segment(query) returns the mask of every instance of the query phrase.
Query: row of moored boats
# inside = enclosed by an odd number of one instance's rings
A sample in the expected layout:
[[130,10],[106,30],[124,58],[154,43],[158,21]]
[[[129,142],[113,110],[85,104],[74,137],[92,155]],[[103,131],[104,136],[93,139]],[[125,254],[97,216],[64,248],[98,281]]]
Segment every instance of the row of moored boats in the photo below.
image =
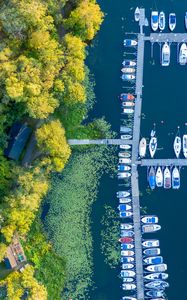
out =
[[149,169],[148,167],[148,179],[149,185],[151,189],[155,189],[156,185],[158,187],[163,187],[166,189],[170,189],[171,187],[174,189],[179,189],[180,187],[180,172],[179,168],[175,166],[175,167],[172,168],[166,167],[164,169],[159,166],[158,168],[154,168],[152,165]]

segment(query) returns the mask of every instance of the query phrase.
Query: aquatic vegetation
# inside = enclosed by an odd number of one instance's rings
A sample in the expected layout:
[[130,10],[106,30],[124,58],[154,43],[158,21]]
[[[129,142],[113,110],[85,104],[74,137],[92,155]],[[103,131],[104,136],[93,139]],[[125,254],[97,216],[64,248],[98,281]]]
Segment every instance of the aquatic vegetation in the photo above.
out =
[[103,217],[101,222],[104,228],[103,229],[101,233],[102,239],[101,249],[103,254],[105,257],[105,261],[111,268],[115,268],[119,263],[120,259],[120,245],[121,244],[117,243],[119,236],[119,232],[120,224],[119,217],[116,211],[110,206],[105,205],[105,213]]

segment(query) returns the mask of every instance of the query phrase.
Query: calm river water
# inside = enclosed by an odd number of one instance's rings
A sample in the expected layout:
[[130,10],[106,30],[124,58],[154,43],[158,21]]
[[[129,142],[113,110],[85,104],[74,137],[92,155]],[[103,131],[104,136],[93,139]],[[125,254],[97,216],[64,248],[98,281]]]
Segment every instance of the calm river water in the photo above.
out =
[[[163,10],[167,13],[176,11],[177,17],[177,23],[176,32],[184,32],[184,14],[187,9],[187,0],[138,1],[134,0],[117,0],[113,1],[99,0],[102,10],[106,13],[105,20],[97,37],[89,53],[88,64],[95,76],[96,84],[95,90],[97,99],[97,103],[91,117],[105,116],[106,120],[112,125],[112,129],[118,132],[121,122],[120,107],[118,99],[119,93],[124,91],[122,82],[120,78],[120,70],[124,50],[122,43],[126,32],[138,32],[138,27],[133,18],[134,9],[138,6],[146,7],[146,14],[148,18],[151,9]],[[151,57],[151,49],[148,42],[145,52],[144,86],[143,95],[143,114],[141,132],[142,136],[148,137],[153,124],[155,121],[158,138],[158,150],[155,157],[174,157],[172,145],[174,137],[179,124],[181,135],[184,131],[184,125],[187,120],[187,67],[179,67],[176,62],[176,54],[177,50],[176,46],[171,46],[171,66],[163,69],[160,65],[160,50],[159,45],[155,45],[153,59]],[[167,291],[168,300],[187,300],[187,294],[186,282],[187,256],[187,170],[181,169],[181,189],[178,191],[158,189],[150,194],[146,192],[147,187],[146,170],[141,168],[140,175],[141,206],[146,208],[146,213],[158,215],[162,229],[158,234],[150,234],[150,238],[160,238],[161,252],[168,267],[170,287]],[[115,196],[118,186],[116,181],[106,177],[102,179],[98,200],[94,207],[93,218],[94,225],[93,229],[94,241],[94,279],[97,287],[91,294],[91,300],[118,300],[122,296],[120,286],[121,282],[117,276],[119,270],[111,270],[104,262],[100,250],[100,220],[103,213],[103,204],[106,203],[116,207],[117,203]],[[145,29],[149,33],[150,29]]]

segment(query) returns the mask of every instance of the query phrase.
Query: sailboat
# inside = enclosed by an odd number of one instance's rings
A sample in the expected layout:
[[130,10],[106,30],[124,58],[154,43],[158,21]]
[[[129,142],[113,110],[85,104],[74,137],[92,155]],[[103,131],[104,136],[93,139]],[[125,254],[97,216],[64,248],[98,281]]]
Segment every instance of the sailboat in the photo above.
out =
[[159,15],[159,22],[158,20],[159,24],[159,28],[161,32],[162,31],[165,29],[166,20],[165,19],[165,14],[162,10]]
[[155,189],[156,182],[155,179],[156,178],[155,175],[155,171],[153,166],[151,167],[150,168],[148,174],[148,179],[149,185],[152,190]]
[[172,172],[172,188],[175,189],[179,189],[180,187],[180,173],[178,168],[176,167],[175,166]]
[[141,158],[145,157],[146,153],[146,151],[147,143],[145,138],[143,138],[140,140],[139,147],[139,154]]
[[187,134],[184,134],[183,137],[183,153],[185,158],[187,158]]
[[170,13],[169,16],[169,28],[172,32],[175,28],[176,26],[176,14],[174,13]]
[[158,11],[152,11],[151,16],[151,26],[153,31],[156,31],[157,30],[159,25],[158,24]]
[[187,11],[185,14],[185,27],[187,31]]
[[187,61],[187,47],[186,43],[182,43],[181,48],[180,46],[179,57],[179,64],[182,65],[186,65]]
[[135,21],[137,21],[137,23],[140,19],[140,11],[139,7],[136,7],[134,14]]
[[178,135],[176,135],[173,146],[176,157],[178,158],[180,154],[181,150],[181,137]]
[[166,167],[164,171],[164,188],[167,189],[171,188],[171,173],[168,167]]
[[170,62],[170,47],[168,43],[166,42],[165,42],[162,48],[162,52],[161,63],[162,66],[169,66]]
[[163,175],[161,167],[158,167],[156,173],[156,183],[157,187],[162,187],[163,185]]
[[152,138],[151,136],[151,139],[149,143],[149,149],[151,157],[152,159],[154,157],[157,147],[157,139],[154,135]]

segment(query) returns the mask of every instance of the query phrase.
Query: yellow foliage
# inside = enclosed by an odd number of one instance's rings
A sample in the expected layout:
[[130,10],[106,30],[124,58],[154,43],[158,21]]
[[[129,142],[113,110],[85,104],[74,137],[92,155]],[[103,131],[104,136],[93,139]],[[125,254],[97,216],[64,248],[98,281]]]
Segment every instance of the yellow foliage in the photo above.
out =
[[0,243],[0,263],[4,258],[6,253],[7,247],[7,245],[3,243]]
[[64,167],[71,153],[70,148],[66,141],[64,128],[62,128],[61,124],[57,119],[56,121],[52,121],[49,123],[45,124],[37,130],[36,135],[38,145],[40,149],[51,161],[56,171],[61,171]]
[[50,40],[50,36],[48,31],[39,31],[31,33],[31,37],[29,41],[29,45],[31,48],[38,49],[46,48],[49,44]]
[[8,78],[7,77],[6,84],[6,88],[7,94],[8,94],[10,98],[18,98],[23,96],[23,92],[24,84],[23,82],[18,80],[16,77],[12,76]]
[[64,39],[64,43],[66,50],[65,49],[66,56],[66,60],[71,59],[71,60],[76,58],[82,60],[82,62],[85,58],[85,48],[86,44],[78,37],[72,35],[72,34],[69,33],[65,35]]
[[14,233],[16,229],[16,225],[11,223],[10,224],[3,227],[2,227],[0,231],[1,231],[1,232],[4,236],[7,242],[10,243],[14,234]]
[[8,61],[8,60],[12,54],[12,50],[11,52],[10,48],[7,47],[5,48],[1,51],[0,52],[0,59],[1,63],[4,61]]
[[82,85],[78,82],[73,82],[70,80],[68,80],[67,83],[67,88],[66,95],[64,95],[64,100],[66,103],[71,105],[72,104],[78,102],[83,102],[83,104],[86,100],[86,94],[84,86]]

